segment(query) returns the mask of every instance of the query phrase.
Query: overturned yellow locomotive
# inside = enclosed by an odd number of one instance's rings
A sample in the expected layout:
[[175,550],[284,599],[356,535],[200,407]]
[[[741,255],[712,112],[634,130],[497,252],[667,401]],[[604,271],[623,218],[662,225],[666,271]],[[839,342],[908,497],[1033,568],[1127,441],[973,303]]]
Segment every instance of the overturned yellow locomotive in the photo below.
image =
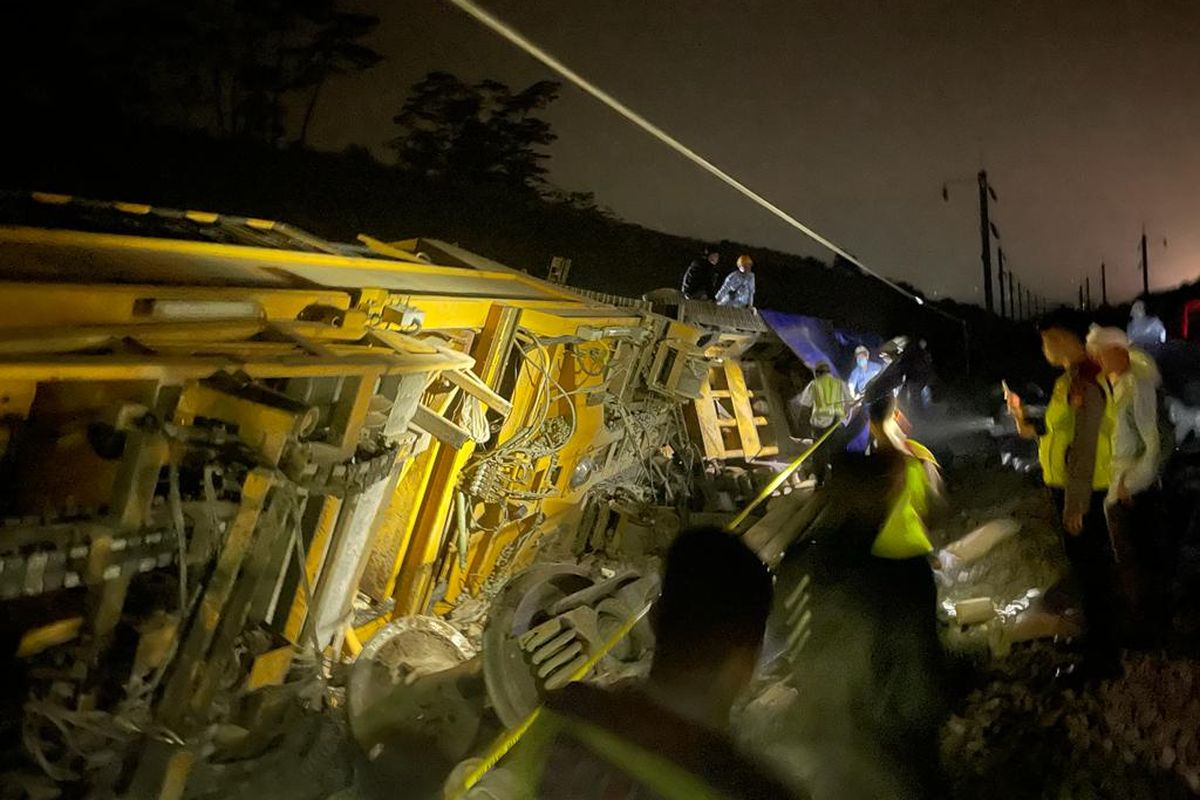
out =
[[[0,227],[0,517],[0,598],[6,654],[24,678],[7,686],[6,738],[22,740],[26,758],[54,782],[86,786],[93,795],[184,797],[189,774],[218,728],[262,690],[301,670],[319,673],[355,656],[390,621],[415,615],[447,615],[468,601],[486,604],[507,579],[551,547],[577,553],[607,539],[659,534],[679,525],[698,475],[719,476],[731,497],[754,490],[746,473],[787,446],[772,375],[749,355],[770,337],[754,313],[682,308],[670,317],[653,312],[648,302],[586,293],[537,279],[438,240],[330,242],[273,221],[48,195],[9,198],[8,224]],[[586,642],[562,666],[577,666],[588,656]]]

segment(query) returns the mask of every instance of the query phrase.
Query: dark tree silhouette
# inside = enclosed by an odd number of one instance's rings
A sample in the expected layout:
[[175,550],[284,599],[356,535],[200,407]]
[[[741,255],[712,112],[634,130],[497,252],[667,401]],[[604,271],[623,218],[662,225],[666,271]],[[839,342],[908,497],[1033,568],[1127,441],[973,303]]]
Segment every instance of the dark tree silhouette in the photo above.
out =
[[533,113],[547,107],[557,96],[559,84],[551,81],[539,81],[516,93],[503,83],[491,79],[470,85],[448,73],[432,72],[413,86],[411,95],[394,119],[401,133],[388,144],[396,151],[398,167],[425,179],[455,183],[482,182],[500,183],[513,188],[540,190],[546,185],[544,161],[550,157],[538,148],[551,144],[557,138],[548,123]]
[[366,71],[383,59],[379,53],[358,41],[373,31],[380,21],[377,17],[349,12],[334,12],[329,15],[310,42],[295,51],[296,72],[292,87],[310,91],[297,141],[303,146],[307,141],[308,132],[323,86],[331,76]]
[[322,86],[330,76],[369,69],[382,60],[380,54],[359,42],[378,25],[378,17],[338,11],[336,0],[207,0],[194,8],[193,17],[200,25],[197,60],[209,75],[214,127],[221,133],[276,143],[283,140],[287,93],[300,91],[306,94],[306,107],[299,138],[305,140]]
[[359,42],[379,23],[376,17],[339,11],[339,0],[194,0],[185,4],[152,0],[109,0],[103,3],[16,3],[11,24],[0,25],[0,68],[11,77],[10,110],[31,124],[54,128],[90,126],[99,132],[123,127],[160,126],[203,129],[208,132],[278,144],[283,140],[288,101],[303,101],[306,107],[301,135],[306,135],[320,88],[330,76],[369,68],[381,60],[379,54]]

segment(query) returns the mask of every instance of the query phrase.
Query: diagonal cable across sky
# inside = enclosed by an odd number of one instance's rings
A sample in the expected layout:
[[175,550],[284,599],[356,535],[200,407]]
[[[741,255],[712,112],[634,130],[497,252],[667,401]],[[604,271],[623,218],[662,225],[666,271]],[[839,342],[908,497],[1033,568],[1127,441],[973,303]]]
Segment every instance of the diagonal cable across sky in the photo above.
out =
[[[746,185],[601,88],[582,76],[510,25],[471,0],[445,0],[488,28],[675,151],[737,191],[785,223],[857,267],[864,273],[882,282],[899,293],[921,305],[925,305],[925,300],[868,267],[844,248],[805,224]],[[938,308],[929,307],[931,311],[957,322],[962,321]]]

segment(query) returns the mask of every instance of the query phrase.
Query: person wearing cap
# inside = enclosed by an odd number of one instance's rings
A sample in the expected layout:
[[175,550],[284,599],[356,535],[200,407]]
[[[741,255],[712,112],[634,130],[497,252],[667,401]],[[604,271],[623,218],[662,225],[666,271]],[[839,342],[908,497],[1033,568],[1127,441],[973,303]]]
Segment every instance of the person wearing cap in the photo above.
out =
[[1161,380],[1154,359],[1132,345],[1126,333],[1118,328],[1093,326],[1086,339],[1089,355],[1098,362],[1111,389],[1114,418],[1109,488],[1105,501],[1109,529],[1116,555],[1118,576],[1128,609],[1127,625],[1130,631],[1146,632],[1147,590],[1150,585],[1144,577],[1152,563],[1154,526],[1149,516],[1153,508],[1152,490],[1158,479],[1161,449],[1158,424],[1157,391]]
[[748,255],[744,254],[737,257],[737,270],[728,275],[717,292],[715,298],[718,305],[733,307],[752,308],[754,304],[755,286],[755,277],[752,270],[753,266],[753,259]]
[[1158,317],[1147,314],[1144,302],[1140,299],[1132,303],[1130,319],[1126,331],[1129,341],[1137,347],[1146,348],[1156,347],[1166,342],[1166,332],[1162,321]]
[[693,259],[684,274],[681,291],[685,298],[693,300],[709,300],[714,298],[718,283],[716,268],[720,260],[720,254],[717,247],[711,246],[706,248],[702,256]]
[[855,350],[855,366],[849,374],[848,381],[851,397],[856,400],[863,396],[867,386],[883,369],[882,365],[870,359],[870,351],[865,346],[859,345]]

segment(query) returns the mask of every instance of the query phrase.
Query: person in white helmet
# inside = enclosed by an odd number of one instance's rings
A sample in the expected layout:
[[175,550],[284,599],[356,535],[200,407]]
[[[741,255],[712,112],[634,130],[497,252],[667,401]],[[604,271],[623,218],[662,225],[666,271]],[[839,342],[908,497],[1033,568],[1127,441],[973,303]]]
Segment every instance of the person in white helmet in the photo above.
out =
[[1160,616],[1152,576],[1156,572],[1154,539],[1158,526],[1154,523],[1155,492],[1161,459],[1157,396],[1160,376],[1154,361],[1149,355],[1132,345],[1126,333],[1118,328],[1092,326],[1086,340],[1089,355],[1099,364],[1112,393],[1113,415],[1110,485],[1105,501],[1106,516],[1117,562],[1117,575],[1126,608],[1124,625],[1127,637],[1153,641],[1155,624]]
[[877,362],[871,360],[869,351],[867,347],[861,345],[855,348],[855,366],[851,371],[848,377],[848,383],[852,398],[856,400],[863,396],[868,385],[882,370],[883,366]]
[[1140,299],[1132,303],[1130,319],[1126,331],[1130,343],[1138,347],[1156,347],[1166,342],[1166,332],[1162,320],[1156,316],[1147,314],[1144,302]]

